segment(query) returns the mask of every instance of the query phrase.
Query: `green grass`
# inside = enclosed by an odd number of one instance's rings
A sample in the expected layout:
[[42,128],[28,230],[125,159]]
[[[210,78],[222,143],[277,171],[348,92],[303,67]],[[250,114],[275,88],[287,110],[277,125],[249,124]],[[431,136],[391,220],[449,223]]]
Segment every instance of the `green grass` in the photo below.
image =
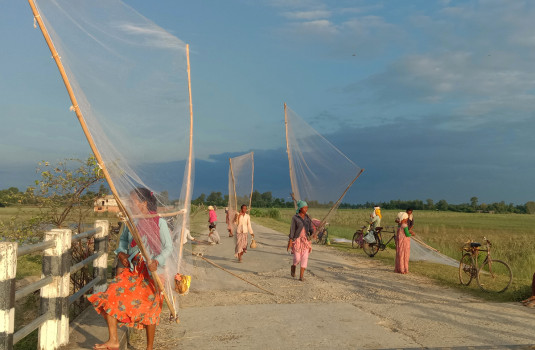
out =
[[[475,280],[469,287],[460,286],[458,279],[458,268],[423,262],[410,262],[411,272],[427,276],[442,284],[467,291],[472,294],[487,299],[498,301],[518,301],[530,295],[532,277],[535,270],[535,215],[515,214],[464,213],[429,211],[414,211],[415,224],[414,231],[423,241],[447,255],[457,260],[461,258],[461,246],[468,240],[482,242],[484,236],[493,243],[492,254],[493,258],[505,261],[510,265],[513,271],[513,284],[506,292],[499,294],[490,294],[479,289]],[[366,224],[372,210],[358,210],[339,209],[329,222],[329,234],[331,238],[339,237],[351,240],[355,230]],[[288,232],[291,218],[296,212],[292,209],[280,209],[280,220],[266,217],[254,217],[253,221],[284,233]],[[395,250],[389,248],[379,253],[374,258],[388,265],[394,266]],[[395,226],[394,219],[399,210],[382,211],[382,226]],[[365,255],[361,249],[351,249],[351,244],[339,243],[331,245],[350,254]],[[308,213],[312,217],[321,218],[327,213],[327,209],[317,209],[311,208]]]

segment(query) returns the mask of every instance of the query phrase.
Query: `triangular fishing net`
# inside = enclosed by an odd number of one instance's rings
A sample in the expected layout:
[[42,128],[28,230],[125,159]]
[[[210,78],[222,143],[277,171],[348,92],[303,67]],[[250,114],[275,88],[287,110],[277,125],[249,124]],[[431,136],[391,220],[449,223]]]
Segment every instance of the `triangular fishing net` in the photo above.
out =
[[243,204],[247,205],[249,211],[251,208],[251,202],[253,189],[254,169],[254,156],[253,152],[251,152],[237,157],[229,158],[228,192],[229,193],[228,206],[229,223],[233,232],[236,230],[236,219],[237,215],[240,211]]
[[[188,263],[182,258],[189,256],[181,243],[189,227],[189,214],[193,172],[191,137],[191,118],[187,47],[181,40],[162,29],[119,0],[35,0],[38,11],[35,19],[44,21],[43,33],[49,32],[53,46],[60,57],[77,103],[72,108],[76,111],[82,125],[86,124],[88,139],[94,141],[94,150],[101,155],[103,171],[109,173],[109,184],[137,228],[148,254],[153,257],[163,254],[165,262],[158,272],[173,309],[178,310],[177,297],[173,293],[175,286],[174,278],[177,273],[188,274]],[[133,201],[132,194],[140,192],[136,188],[144,188],[157,199],[157,208],[148,213]],[[171,252],[161,232],[166,223],[170,230]],[[75,120],[63,120],[65,124]],[[158,211],[158,216],[150,213]]]
[[287,148],[292,191],[295,200],[305,200],[309,206],[310,214],[321,219],[322,223],[328,222],[329,218],[333,215],[341,202],[346,192],[363,170],[308,124],[297,114],[285,105],[285,116]]

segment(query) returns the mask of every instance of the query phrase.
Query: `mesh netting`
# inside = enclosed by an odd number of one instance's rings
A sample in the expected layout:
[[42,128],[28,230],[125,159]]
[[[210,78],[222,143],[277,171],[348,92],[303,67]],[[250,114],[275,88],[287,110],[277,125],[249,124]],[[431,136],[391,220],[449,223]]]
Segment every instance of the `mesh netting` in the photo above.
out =
[[[181,241],[189,226],[189,208],[192,186],[193,171],[191,142],[190,95],[188,80],[187,45],[118,0],[54,0],[36,0],[37,8],[45,26],[43,33],[48,32],[61,60],[76,100],[73,104],[83,128],[86,124],[88,139],[94,141],[93,151],[100,153],[102,170],[109,173],[108,182],[133,222],[131,226],[137,228],[150,257],[162,255],[165,262],[158,272],[176,311],[178,305],[173,294],[174,277],[177,272],[186,273],[188,264],[182,257],[184,252]],[[156,198],[157,208],[152,209],[136,204],[137,188],[143,188]],[[172,250],[168,251],[168,239],[163,239],[162,227],[168,225]],[[166,166],[166,171],[161,171],[162,164]]]
[[254,156],[252,152],[240,156],[229,159],[228,191],[229,195],[228,205],[230,225],[234,233],[236,226],[236,218],[243,204],[247,205],[249,211],[251,208],[251,202],[253,189],[254,169]]
[[311,210],[311,215],[321,217],[323,222],[328,221],[337,208],[346,192],[363,170],[355,164],[325,138],[309,125],[298,115],[285,105],[286,134],[292,192],[295,200],[305,200],[309,206],[309,210],[316,208],[324,210]]
[[459,261],[441,253],[437,250],[414,238],[411,239],[410,252],[410,261],[426,261],[434,263],[456,267],[460,266],[459,265]]

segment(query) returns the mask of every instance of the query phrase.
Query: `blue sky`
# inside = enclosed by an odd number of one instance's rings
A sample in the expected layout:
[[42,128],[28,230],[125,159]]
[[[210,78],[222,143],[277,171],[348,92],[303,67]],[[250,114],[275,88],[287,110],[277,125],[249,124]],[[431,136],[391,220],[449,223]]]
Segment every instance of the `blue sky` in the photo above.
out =
[[[293,0],[125,1],[145,16],[189,44],[191,51],[193,101],[195,118],[196,188],[194,195],[213,190],[225,191],[228,157],[254,150],[257,164],[256,189],[284,196],[289,187],[285,154],[283,103],[285,102],[357,164],[366,170],[347,195],[350,202],[380,201],[394,199],[445,199],[451,203],[468,202],[470,197],[477,196],[481,202],[505,201],[519,204],[535,199],[534,185],[535,75],[535,3],[528,1],[489,0],[473,1],[349,1]],[[39,30],[33,28],[33,18],[27,1],[0,0],[0,28],[3,49],[0,55],[0,117],[2,128],[0,143],[0,188],[16,186],[22,189],[30,184],[37,161],[87,156],[90,150],[73,113],[69,111],[70,102]]]

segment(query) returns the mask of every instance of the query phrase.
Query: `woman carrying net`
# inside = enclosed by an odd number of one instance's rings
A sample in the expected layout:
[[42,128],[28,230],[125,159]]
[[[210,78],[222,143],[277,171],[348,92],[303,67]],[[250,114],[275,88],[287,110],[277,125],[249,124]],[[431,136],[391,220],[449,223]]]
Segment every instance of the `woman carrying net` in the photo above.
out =
[[159,324],[163,301],[163,297],[156,287],[151,275],[157,271],[159,266],[165,265],[166,260],[172,251],[172,245],[170,233],[166,221],[157,215],[157,201],[153,193],[145,188],[136,188],[131,192],[130,199],[132,207],[139,210],[142,217],[136,220],[136,226],[142,240],[152,258],[148,263],[144,260],[132,235],[126,226],[121,235],[119,245],[116,251],[118,255],[119,265],[116,278],[110,283],[106,291],[88,296],[88,300],[92,303],[98,313],[104,317],[108,325],[109,337],[105,343],[95,345],[92,349],[119,349],[119,341],[117,335],[117,325],[141,329],[146,328],[147,350],[153,349],[153,345],[156,325]]

